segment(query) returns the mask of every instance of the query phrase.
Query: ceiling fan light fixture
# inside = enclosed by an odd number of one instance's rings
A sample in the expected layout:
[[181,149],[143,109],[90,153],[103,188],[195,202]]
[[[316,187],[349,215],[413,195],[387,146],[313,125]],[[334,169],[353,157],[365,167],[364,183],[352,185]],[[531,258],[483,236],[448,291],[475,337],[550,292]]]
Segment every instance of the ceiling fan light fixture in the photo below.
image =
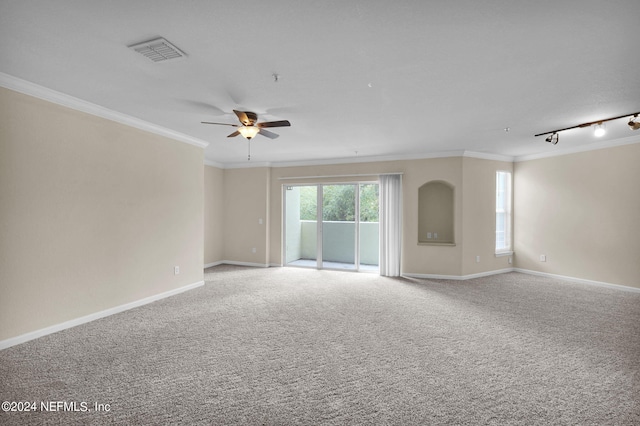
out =
[[259,133],[260,129],[258,127],[254,126],[242,126],[238,128],[238,132],[244,137],[249,140],[256,136]]
[[251,141],[258,133],[270,139],[275,139],[279,135],[265,129],[266,128],[281,127],[287,127],[292,125],[288,120],[283,120],[263,122],[257,122],[259,116],[255,113],[250,111],[245,111],[233,110],[240,122],[240,125],[236,124],[212,122],[207,122],[203,121],[202,124],[224,125],[233,127],[237,129],[226,137],[234,137],[241,135],[248,140],[248,155],[247,160],[251,161]]
[[603,123],[596,123],[594,127],[594,136],[599,137],[603,136],[606,132],[605,128]]

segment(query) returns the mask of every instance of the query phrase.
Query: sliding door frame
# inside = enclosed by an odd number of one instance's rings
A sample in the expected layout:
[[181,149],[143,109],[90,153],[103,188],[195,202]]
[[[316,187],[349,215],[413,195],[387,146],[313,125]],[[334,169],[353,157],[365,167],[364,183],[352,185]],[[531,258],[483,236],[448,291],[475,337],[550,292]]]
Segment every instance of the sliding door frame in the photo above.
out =
[[[374,184],[378,185],[379,181],[358,181],[354,182],[334,182],[301,184],[282,184],[282,241],[282,265],[296,267],[296,265],[288,265],[286,254],[287,246],[287,237],[286,232],[287,219],[286,215],[287,209],[287,201],[286,192],[288,187],[316,187],[316,269],[320,269],[354,271],[360,271],[360,197],[361,185]],[[324,267],[323,250],[323,214],[324,186],[349,185],[355,186],[354,233],[354,269],[350,269],[346,268],[342,269]]]

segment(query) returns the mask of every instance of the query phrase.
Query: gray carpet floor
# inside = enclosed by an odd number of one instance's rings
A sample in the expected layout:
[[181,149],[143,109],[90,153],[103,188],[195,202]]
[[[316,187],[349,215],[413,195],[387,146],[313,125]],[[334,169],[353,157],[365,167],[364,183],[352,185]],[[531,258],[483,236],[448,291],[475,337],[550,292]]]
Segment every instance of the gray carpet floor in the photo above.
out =
[[[440,424],[591,424],[640,425],[640,294],[513,273],[465,281],[394,279],[371,274],[286,268],[261,269],[222,265],[205,271],[206,286],[182,294],[0,351],[0,401],[36,401],[38,412],[0,412],[0,424],[240,424],[259,425]],[[76,403],[76,411],[42,412],[40,401]],[[110,411],[94,411],[95,403],[104,404]]]

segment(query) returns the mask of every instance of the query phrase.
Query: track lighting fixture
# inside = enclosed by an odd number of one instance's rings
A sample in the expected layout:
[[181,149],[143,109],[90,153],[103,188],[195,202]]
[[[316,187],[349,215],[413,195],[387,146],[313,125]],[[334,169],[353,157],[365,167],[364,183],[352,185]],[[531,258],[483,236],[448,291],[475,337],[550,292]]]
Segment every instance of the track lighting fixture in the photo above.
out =
[[630,116],[633,116],[628,123],[629,128],[632,130],[636,130],[640,129],[640,122],[636,121],[640,112],[634,112],[636,113],[627,114],[615,117],[599,120],[565,128],[542,133],[534,135],[535,137],[545,135],[550,135],[544,141],[557,145],[559,138],[559,132],[572,129],[594,126],[594,135],[599,138],[605,134],[605,127],[603,123],[614,120]]

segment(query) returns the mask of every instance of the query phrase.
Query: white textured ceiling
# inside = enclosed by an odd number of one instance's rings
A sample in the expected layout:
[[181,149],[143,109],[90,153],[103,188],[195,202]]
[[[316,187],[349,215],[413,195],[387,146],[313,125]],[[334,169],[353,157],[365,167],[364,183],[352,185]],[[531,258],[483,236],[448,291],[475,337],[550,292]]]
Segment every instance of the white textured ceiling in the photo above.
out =
[[[228,166],[246,164],[247,141],[239,137],[227,139],[232,127],[202,125],[201,121],[237,122],[232,109],[256,111],[261,121],[289,119],[293,127],[272,130],[281,135],[275,141],[259,136],[252,143],[252,164],[329,161],[348,158],[408,158],[453,151],[468,151],[509,156],[523,156],[573,148],[595,141],[588,128],[561,133],[560,144],[553,146],[534,134],[640,110],[640,53],[640,2],[636,0],[516,1],[512,0],[386,1],[356,0],[325,1],[97,0],[0,0],[0,72],[25,80],[210,143],[204,152],[207,160]],[[157,64],[127,48],[131,44],[162,36],[188,54],[185,59]],[[636,136],[622,120],[610,122],[605,140],[615,141]]]

